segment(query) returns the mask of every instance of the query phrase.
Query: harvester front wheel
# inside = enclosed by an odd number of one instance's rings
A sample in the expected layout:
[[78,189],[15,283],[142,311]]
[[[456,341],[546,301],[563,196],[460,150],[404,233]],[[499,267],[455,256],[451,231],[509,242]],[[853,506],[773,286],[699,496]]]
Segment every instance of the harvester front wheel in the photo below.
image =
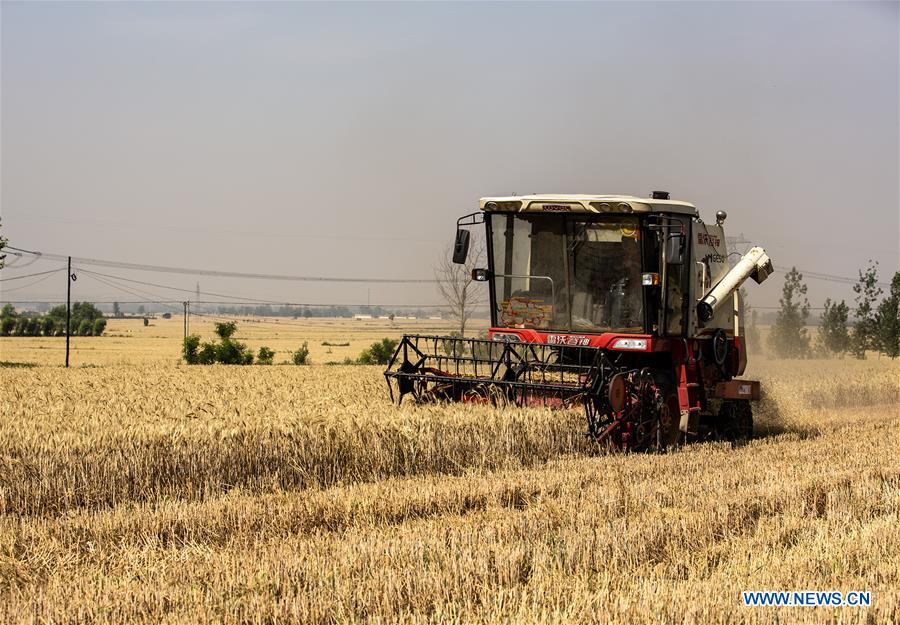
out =
[[676,393],[669,393],[666,398],[660,409],[658,431],[658,448],[661,450],[677,445],[680,441],[681,433],[679,426],[680,420],[680,405]]

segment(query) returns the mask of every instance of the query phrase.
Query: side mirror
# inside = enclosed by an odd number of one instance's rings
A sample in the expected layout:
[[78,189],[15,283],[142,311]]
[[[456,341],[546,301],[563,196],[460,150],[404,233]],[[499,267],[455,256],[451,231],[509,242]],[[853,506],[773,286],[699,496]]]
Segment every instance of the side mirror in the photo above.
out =
[[681,265],[684,261],[684,254],[685,234],[671,234],[666,238],[665,259],[667,264],[672,265]]
[[461,228],[457,228],[452,261],[456,264],[465,264],[468,254],[470,239],[470,233],[468,230]]

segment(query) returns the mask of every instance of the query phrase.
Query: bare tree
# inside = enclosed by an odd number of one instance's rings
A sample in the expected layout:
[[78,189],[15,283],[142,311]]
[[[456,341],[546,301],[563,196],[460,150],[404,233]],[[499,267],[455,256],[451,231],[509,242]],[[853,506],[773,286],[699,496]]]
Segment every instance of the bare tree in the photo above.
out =
[[485,293],[482,283],[472,281],[471,276],[472,269],[483,266],[485,251],[484,243],[478,237],[473,237],[466,263],[461,265],[452,262],[453,246],[448,247],[443,257],[434,270],[439,292],[449,308],[451,317],[458,322],[460,335],[464,336],[467,323],[476,307],[483,302]]

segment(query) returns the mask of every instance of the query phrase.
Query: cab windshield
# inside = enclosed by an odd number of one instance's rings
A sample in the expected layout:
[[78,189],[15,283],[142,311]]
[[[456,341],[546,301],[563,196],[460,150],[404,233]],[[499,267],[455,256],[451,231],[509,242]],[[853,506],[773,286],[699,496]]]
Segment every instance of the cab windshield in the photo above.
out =
[[633,216],[592,216],[494,213],[490,215],[495,317],[496,326],[569,331],[598,332],[618,331],[639,332],[643,327],[640,236],[638,220]]

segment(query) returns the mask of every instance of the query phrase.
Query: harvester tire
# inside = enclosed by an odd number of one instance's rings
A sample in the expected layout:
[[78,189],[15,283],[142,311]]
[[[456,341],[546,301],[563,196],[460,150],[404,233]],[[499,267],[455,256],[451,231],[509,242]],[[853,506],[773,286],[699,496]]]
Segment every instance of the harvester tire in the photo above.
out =
[[752,438],[753,428],[752,410],[750,402],[746,400],[733,400],[723,402],[720,408],[718,418],[719,437],[723,440],[735,443],[744,443]]
[[658,437],[658,446],[660,451],[678,445],[681,440],[680,421],[680,404],[677,396],[674,392],[667,395],[665,401],[660,409]]

